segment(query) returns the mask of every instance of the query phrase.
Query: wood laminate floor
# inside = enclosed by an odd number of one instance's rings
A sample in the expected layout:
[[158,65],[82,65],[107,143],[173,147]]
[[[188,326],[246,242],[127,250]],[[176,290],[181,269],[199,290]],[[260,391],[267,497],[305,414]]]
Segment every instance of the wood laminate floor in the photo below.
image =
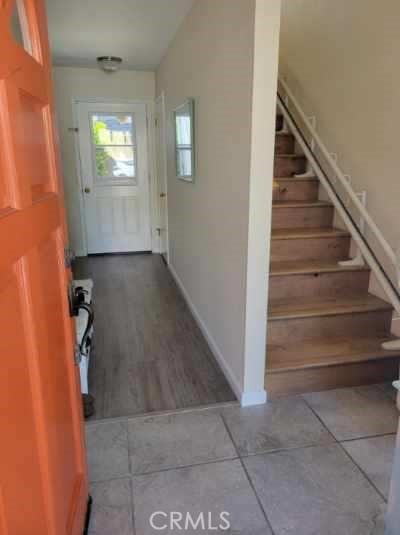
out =
[[93,302],[95,314],[95,347],[90,366],[89,377],[90,391],[96,398],[96,419],[134,415],[147,412],[177,409],[234,400],[235,397],[179,291],[168,269],[159,255],[117,255],[95,256],[77,259],[74,266],[74,278],[92,278],[94,282]]

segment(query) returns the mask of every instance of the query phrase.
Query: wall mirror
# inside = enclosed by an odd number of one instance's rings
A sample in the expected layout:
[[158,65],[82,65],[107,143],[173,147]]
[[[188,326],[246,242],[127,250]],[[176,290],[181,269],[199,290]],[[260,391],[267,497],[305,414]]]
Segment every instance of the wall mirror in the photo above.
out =
[[188,99],[180,106],[174,110],[175,144],[176,172],[177,178],[189,182],[193,182],[195,174],[195,160],[194,137],[194,99]]

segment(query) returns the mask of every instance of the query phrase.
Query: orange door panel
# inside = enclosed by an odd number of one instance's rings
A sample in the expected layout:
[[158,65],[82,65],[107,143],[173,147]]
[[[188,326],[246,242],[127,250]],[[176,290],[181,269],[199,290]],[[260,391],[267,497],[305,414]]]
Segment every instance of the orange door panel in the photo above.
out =
[[0,0],[0,191],[0,353],[1,357],[0,390],[1,437],[0,446],[0,535],[82,535],[88,495],[78,370],[74,362],[74,329],[68,310],[67,291],[70,274],[63,263],[66,234],[63,194],[60,177],[57,142],[53,121],[54,112],[52,96],[51,71],[44,0]]

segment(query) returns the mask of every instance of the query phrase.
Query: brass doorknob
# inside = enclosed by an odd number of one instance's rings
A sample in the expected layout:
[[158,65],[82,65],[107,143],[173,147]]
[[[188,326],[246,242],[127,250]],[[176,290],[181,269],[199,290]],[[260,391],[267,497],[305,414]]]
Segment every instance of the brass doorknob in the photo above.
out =
[[91,189],[89,187],[85,187],[84,190],[85,193],[90,193]]

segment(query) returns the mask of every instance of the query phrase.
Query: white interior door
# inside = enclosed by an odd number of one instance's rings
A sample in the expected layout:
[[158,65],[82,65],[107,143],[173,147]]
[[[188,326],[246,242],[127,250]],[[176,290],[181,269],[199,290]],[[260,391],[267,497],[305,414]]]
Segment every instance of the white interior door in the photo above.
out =
[[159,96],[156,101],[156,143],[157,165],[158,187],[160,197],[159,208],[159,222],[160,244],[160,251],[167,261],[168,263],[168,220],[167,177],[166,148],[165,123],[165,113],[164,96]]
[[82,184],[84,200],[84,213],[88,254],[102,253],[151,251],[151,235],[147,137],[146,107],[144,103],[125,104],[101,103],[88,103],[80,102],[78,106],[78,120]]

